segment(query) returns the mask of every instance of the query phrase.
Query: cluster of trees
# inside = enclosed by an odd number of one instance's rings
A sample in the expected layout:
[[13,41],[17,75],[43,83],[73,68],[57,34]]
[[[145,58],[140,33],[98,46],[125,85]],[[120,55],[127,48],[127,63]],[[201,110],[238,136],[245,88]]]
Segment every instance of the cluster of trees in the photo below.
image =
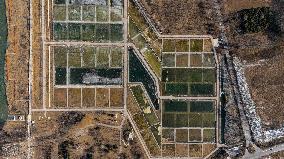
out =
[[243,33],[254,33],[264,31],[266,32],[279,33],[281,32],[281,29],[279,23],[278,17],[276,13],[268,7],[260,7],[256,8],[244,9],[238,12],[238,14],[240,18],[240,28]]

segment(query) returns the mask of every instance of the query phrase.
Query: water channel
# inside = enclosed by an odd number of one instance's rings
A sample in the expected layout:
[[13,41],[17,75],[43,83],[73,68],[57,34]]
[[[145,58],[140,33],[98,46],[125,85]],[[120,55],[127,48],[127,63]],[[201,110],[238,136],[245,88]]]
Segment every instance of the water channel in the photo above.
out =
[[5,56],[7,45],[7,26],[6,11],[5,0],[0,0],[0,27],[1,25],[0,34],[0,123],[2,123],[6,121],[8,114],[8,110],[6,93],[5,78]]

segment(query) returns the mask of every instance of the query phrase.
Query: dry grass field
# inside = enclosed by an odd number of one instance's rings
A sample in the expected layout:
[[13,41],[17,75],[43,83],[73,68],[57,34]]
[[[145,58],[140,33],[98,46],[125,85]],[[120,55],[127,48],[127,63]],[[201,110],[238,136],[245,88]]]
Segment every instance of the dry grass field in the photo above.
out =
[[[256,110],[262,121],[263,127],[267,129],[276,129],[284,126],[283,118],[284,114],[283,108],[284,90],[283,75],[284,77],[284,67],[283,63],[284,57],[283,55],[284,51],[284,44],[283,31],[278,33],[273,32],[273,30],[264,30],[256,32],[246,33],[241,33],[237,31],[238,29],[239,21],[233,20],[233,17],[237,15],[237,12],[243,9],[248,9],[260,7],[270,7],[270,10],[278,17],[284,14],[283,13],[284,3],[276,0],[258,0],[254,1],[248,0],[235,1],[231,0],[227,0],[224,4],[225,17],[229,20],[226,22],[227,30],[227,35],[229,40],[230,50],[232,54],[240,58],[246,66],[245,69],[245,75],[249,86],[253,101],[256,103]],[[284,24],[283,19],[276,18],[277,22],[280,27]]]
[[[245,70],[245,74],[249,85],[252,98],[256,105],[257,114],[261,117],[264,128],[273,129],[282,127],[284,119],[284,112],[283,108],[284,102],[284,79],[283,81],[284,73],[284,64],[283,62],[284,58],[283,54],[269,59],[268,58],[266,63],[259,66],[247,67]],[[284,48],[282,48],[282,53],[284,52]]]
[[29,27],[28,23],[29,9],[29,1],[17,0],[7,0],[6,3],[7,12],[8,36],[8,47],[6,53],[6,78],[7,82],[6,83],[7,89],[6,89],[8,101],[9,111],[11,113],[26,113],[28,108],[28,102],[27,104],[28,96],[28,71],[29,65],[28,67],[29,53]]
[[214,18],[216,17],[214,11],[213,6],[211,1],[195,0],[142,0],[141,2],[144,6],[147,12],[158,27],[162,34],[209,34],[214,27]]
[[[278,32],[272,29],[266,29],[254,32],[238,32],[241,21],[234,19],[238,16],[237,12],[246,9],[261,7],[269,7],[270,12],[276,15],[275,23],[281,28],[284,23],[283,18],[276,18],[283,16],[284,3],[277,0],[244,0],[238,1],[228,0],[224,2],[224,9],[226,21],[225,24],[227,27],[227,34],[231,53],[235,56],[239,57],[244,64],[248,66],[245,67],[245,75],[249,86],[253,101],[256,103],[256,110],[262,121],[263,127],[267,129],[271,129],[280,128],[284,122],[283,113],[284,85],[283,81],[284,73],[283,57],[284,49],[284,39],[283,41],[284,32],[283,28]],[[254,21],[250,22],[254,24]]]
[[[230,44],[232,47],[231,52],[235,55],[239,57],[248,64],[253,64],[261,60],[267,60],[266,64],[260,66],[248,67],[245,72],[252,96],[257,105],[257,112],[263,120],[263,123],[266,128],[277,128],[283,124],[283,112],[281,108],[283,104],[283,93],[284,89],[283,84],[283,64],[280,62],[283,61],[283,39],[281,42],[281,37],[274,37],[264,32],[248,34],[236,34],[236,23],[227,23],[229,35],[228,36]],[[200,2],[198,5],[198,1],[176,1],[164,0],[160,1],[150,0],[142,2],[147,11],[151,16],[154,22],[156,22],[163,34],[199,34],[206,31],[206,17],[206,13],[202,15],[199,14],[200,8]],[[223,10],[229,20],[229,16],[240,10],[261,7],[270,7],[275,11],[279,13],[283,7],[283,5],[277,5],[281,2],[269,0],[242,0],[238,1],[232,0],[225,0],[224,3]],[[175,20],[175,24],[169,23]],[[191,18],[194,14],[195,18]],[[207,12],[211,11],[209,8]],[[200,26],[202,27],[196,27],[196,25]]]
[[264,7],[265,5],[265,7],[270,5],[272,0],[236,0],[238,1],[234,0],[224,0],[224,3],[225,13],[231,13],[242,9],[246,9],[260,7]]
[[274,153],[267,156],[262,157],[264,158],[269,158],[278,159],[282,159],[284,156],[284,151],[279,151],[281,152]]
[[121,117],[119,113],[105,112],[94,113],[74,112],[48,112],[45,117],[45,113],[38,112],[33,114],[32,119],[34,122],[32,130],[33,140],[32,142],[33,146],[33,158],[64,158],[67,156],[71,158],[119,158],[120,156],[124,156],[128,158],[143,157],[143,151],[140,144],[134,134],[134,138],[129,140],[129,134],[133,133],[133,129],[127,120],[122,123]]

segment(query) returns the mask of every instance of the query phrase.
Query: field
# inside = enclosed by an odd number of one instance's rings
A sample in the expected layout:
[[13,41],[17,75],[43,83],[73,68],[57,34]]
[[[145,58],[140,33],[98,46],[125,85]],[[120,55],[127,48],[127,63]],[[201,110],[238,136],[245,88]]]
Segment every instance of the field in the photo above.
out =
[[180,143],[178,144],[163,144],[162,147],[162,153],[163,157],[170,157],[172,158],[177,157],[175,158],[181,157],[186,158],[184,157],[191,158],[200,158],[205,157],[211,153],[216,147],[216,145],[214,144],[201,144],[197,143],[191,144],[186,144]]
[[213,50],[213,46],[211,40],[212,39],[204,39],[204,44],[203,51],[206,52],[212,52]]
[[[69,47],[69,48],[65,46],[55,46],[53,47],[54,51],[54,55],[55,65],[57,67],[66,67],[81,68],[79,67],[88,68],[107,68],[111,67],[120,68],[122,67],[122,62],[123,48],[113,47],[99,47],[81,46],[83,47],[73,46]],[[68,55],[68,63],[69,65],[67,67],[67,53]]]
[[173,129],[162,129],[162,142],[167,143],[169,143],[174,142],[175,138],[175,130]]
[[215,114],[211,113],[190,113],[186,114],[172,113],[163,113],[163,118],[162,123],[163,121],[163,127],[167,128],[184,127],[215,127]]
[[[100,158],[104,157],[111,158],[118,158],[121,154],[120,149],[122,149],[125,156],[132,158],[136,155],[144,156],[143,148],[139,143],[137,137],[133,137],[132,142],[128,141],[129,133],[134,131],[127,119],[123,124],[119,113],[105,112],[95,113],[67,112],[63,113],[59,112],[48,112],[46,116],[42,113],[33,113],[34,128],[32,130],[32,135],[35,137],[34,144],[37,145],[33,150],[34,157],[39,158],[48,158],[55,157],[66,158],[66,156],[72,158]],[[102,126],[102,124],[106,124],[110,126],[117,126],[122,125],[122,128],[113,128],[106,126]],[[124,141],[127,145],[121,145]],[[135,152],[132,150],[135,149]]]
[[160,59],[161,51],[161,47],[162,43],[159,39],[158,41],[158,37],[156,34],[148,24],[140,13],[135,5],[132,0],[130,0],[129,3],[129,12],[128,10],[129,18],[129,26],[130,24],[129,30],[130,34],[129,34],[131,39],[133,40],[133,38],[139,34],[143,36],[144,40],[148,43],[150,48],[154,51],[156,58],[157,56],[159,60]]
[[189,145],[189,156],[192,157],[201,157],[202,155],[202,145],[200,144],[191,144],[193,145]]
[[[55,88],[54,91],[53,99],[54,103],[53,102],[53,107],[70,108],[80,108],[84,107],[89,108],[121,108],[124,106],[123,97],[123,89],[121,88],[67,88]],[[68,92],[68,97],[67,94],[67,90]]]
[[134,43],[135,47],[139,48],[138,49],[144,57],[147,62],[147,63],[152,69],[157,77],[161,77],[161,47],[162,43],[161,40],[159,40],[157,35],[147,23],[143,17],[139,12],[138,9],[133,2],[134,1],[129,1],[129,22],[128,20],[129,26],[129,37],[130,41]]
[[177,144],[176,147],[176,157],[181,157],[188,156],[188,145],[186,144]]
[[202,95],[205,96],[214,96],[215,92],[215,85],[216,79],[215,70],[213,69],[204,69],[198,68],[194,69],[190,68],[164,68],[162,71],[162,81],[164,84],[164,89],[162,93],[166,95],[170,95],[183,96],[181,95],[198,96]]
[[[172,144],[176,146],[175,150],[176,152],[176,156],[188,157],[188,153],[182,153],[181,150],[178,150],[179,147],[185,149],[189,152],[189,157],[201,157],[207,150],[202,149],[204,143],[215,143],[215,136],[216,138],[215,129],[216,124],[215,113],[215,107],[216,101],[210,100],[205,101],[199,100],[162,100],[162,143],[167,144]],[[199,142],[201,144],[195,144]],[[164,155],[169,155],[168,153]]]
[[192,142],[200,142],[201,140],[201,130],[199,129],[189,129],[188,132],[189,136],[188,134],[188,140]]
[[129,26],[128,30],[129,28],[128,35],[128,36],[132,38],[138,35],[139,33],[140,35],[140,30],[139,29],[133,21],[134,20],[129,20],[128,23],[128,28]]
[[[122,65],[123,48],[115,47],[106,47],[74,46],[68,46],[70,47],[62,46],[53,46],[53,50],[55,66],[55,77],[56,85],[67,85],[67,81],[71,82],[68,84],[79,85],[118,85],[122,84]],[[67,68],[71,69],[67,73]]]
[[159,60],[156,56],[154,52],[152,50],[148,50],[143,53],[143,54],[146,60],[150,66],[153,70],[154,72],[157,76],[158,77],[160,78],[161,76],[161,64]]
[[60,40],[81,41],[85,41],[104,42],[121,42],[123,39],[123,25],[121,24],[90,24],[70,23],[59,23],[57,22],[53,24],[54,40]]
[[162,133],[162,139],[163,143],[187,143],[198,142],[203,143],[201,142],[215,143],[215,129],[216,123],[214,107],[215,103],[214,101],[199,101],[167,100],[163,100],[162,109],[163,110],[162,115],[162,124],[163,128]]
[[177,54],[176,57],[176,67],[188,67],[188,62],[189,64],[188,59],[189,58],[188,54]]
[[164,53],[162,56],[162,61],[163,67],[172,68],[177,68],[181,67],[182,68],[186,67],[190,68],[197,68],[204,67],[213,68],[215,65],[215,61],[213,53],[176,53],[178,54],[172,53]]
[[284,59],[284,55],[280,55],[268,60],[266,64],[263,64],[259,66],[249,67],[245,69],[245,75],[247,79],[252,97],[253,101],[257,104],[256,105],[257,114],[261,117],[263,126],[267,129],[276,129],[282,127],[284,118],[283,117],[283,111],[280,106],[284,104],[282,99],[284,98],[283,93],[278,93],[283,91],[284,89],[282,80],[284,69],[282,60]]
[[110,89],[110,107],[123,107],[124,105],[124,98],[123,100],[124,94],[124,90],[121,88],[114,88]]
[[[163,52],[210,52],[212,51],[210,46],[211,40],[209,39],[163,39]],[[205,47],[203,47],[204,43],[206,44]]]
[[162,95],[187,96],[215,96],[215,88],[216,76],[215,63],[214,56],[212,52],[212,44],[210,39],[204,38],[205,39],[199,38],[191,38],[187,39],[163,39],[162,67],[162,90],[161,88]]
[[214,57],[212,51],[212,44],[211,39],[205,39],[207,38],[203,39],[163,39],[163,52],[162,57],[163,67],[213,67],[215,66],[215,62]]
[[109,107],[109,89],[101,88],[97,88],[96,91],[96,106],[99,107]]
[[161,142],[160,139],[161,137],[159,131],[158,133],[158,128],[160,125],[159,119],[158,118],[153,107],[149,105],[149,100],[145,95],[141,86],[139,85],[135,85],[137,86],[131,86],[128,92],[128,95],[127,108],[130,113],[130,117],[134,119],[133,120],[139,131],[150,153],[154,156],[158,156],[160,151],[160,147],[159,146]]
[[117,68],[122,67],[123,63],[122,58],[123,60],[123,50],[119,48],[113,48],[112,50],[111,48],[110,63],[110,67],[114,67]]
[[215,140],[215,129],[203,129],[203,142],[213,142],[214,144]]
[[133,42],[135,46],[143,56],[147,63],[152,69],[157,77],[160,77],[161,75],[161,64],[160,59],[161,49],[160,51],[161,44],[158,44],[159,41],[156,36],[155,39],[149,39],[146,34],[148,32],[151,30],[149,29],[148,28],[146,33],[145,33],[145,31],[138,30],[143,28],[138,28],[131,18],[129,21],[130,26],[129,27],[130,30],[131,42]]
[[276,153],[275,153],[265,156],[266,158],[270,157],[271,158],[280,159],[284,157],[284,151],[280,151]]
[[81,99],[82,101],[81,96],[81,89],[75,88],[71,88],[73,89],[68,89],[68,106],[71,107],[81,107]]
[[187,143],[189,139],[189,137],[188,139],[189,133],[187,129],[176,129],[176,142],[185,143]]
[[[197,97],[216,97],[216,84],[217,78],[212,44],[211,39],[205,38],[200,38],[168,39],[163,39],[162,58],[161,96],[172,96],[181,97],[190,96],[194,98]],[[215,115],[215,100],[184,100],[168,99],[162,101],[162,150],[163,157],[205,157],[211,149],[207,148],[207,143],[215,143],[216,134],[215,133],[216,122]]]
[[93,3],[96,5],[85,5],[81,2],[76,2],[76,4],[72,4],[73,2],[68,3],[68,10],[66,5],[62,5],[65,3],[56,3],[53,7],[53,39],[56,40],[84,41],[105,42],[122,42],[123,38],[123,26],[122,22],[123,12],[123,5],[116,3],[111,6],[111,4]]
[[163,42],[163,52],[189,52],[189,40],[176,40],[168,39],[164,39]]
[[212,101],[176,101],[173,100],[169,101],[164,101],[164,112],[175,112],[179,113],[196,112],[200,112],[198,113],[205,112],[213,112],[214,110],[214,102]]
[[211,53],[205,53],[207,54],[203,54],[203,66],[206,67],[214,67],[215,66],[215,62],[214,55]]
[[163,54],[162,59],[163,68],[164,67],[175,67],[175,62],[176,62],[175,58],[176,54]]
[[214,144],[203,144],[202,148],[203,152],[203,157],[205,157],[211,153],[216,147],[216,145]]
[[[29,31],[29,27],[22,27],[27,25],[29,14],[29,3],[25,1],[1,1],[1,14],[0,19],[3,26],[0,33],[1,35],[1,67],[0,75],[1,91],[1,97],[0,101],[1,107],[3,104],[3,108],[4,117],[7,110],[11,114],[18,113],[22,114],[26,114],[28,109],[28,103],[27,99],[29,99],[28,87],[29,83],[29,59],[29,40],[30,36]],[[34,31],[38,31],[37,24],[36,22],[35,26]],[[32,49],[36,49],[40,45],[35,45]],[[40,79],[35,78],[35,83]],[[38,36],[34,36],[33,39],[35,40]],[[33,92],[36,96],[38,92]],[[7,97],[6,101],[4,93]],[[5,88],[6,92],[3,92]],[[37,65],[39,68],[41,66]]]
[[[283,16],[283,3],[276,1],[263,1],[265,0],[247,1],[241,0],[240,2],[236,3],[230,0],[226,0],[224,8],[226,12],[226,19],[231,19],[226,23],[228,39],[230,43],[230,51],[241,60],[243,65],[246,79],[252,99],[256,105],[256,113],[261,118],[262,126],[265,130],[277,129],[278,128],[283,127],[283,112],[280,106],[283,105],[283,92],[284,89],[282,80],[283,76],[283,56],[283,19],[278,19],[277,17]],[[263,17],[262,22],[266,22],[267,27],[264,25],[259,25],[258,29],[246,27],[241,27],[243,23],[249,26],[254,26],[258,23],[249,23],[244,20],[233,20],[239,13],[250,13],[249,19],[253,17]],[[239,29],[241,29],[241,34],[237,35],[234,32]],[[264,13],[268,12],[271,16],[270,18]],[[272,29],[270,24],[276,25]],[[276,16],[275,20],[273,20],[272,16]],[[252,9],[257,8],[259,9]]]
[[152,105],[150,103],[149,97],[147,96],[142,88],[142,86],[133,86],[132,88],[131,86],[131,91],[132,91],[135,98],[141,110],[143,110],[144,115],[147,121],[150,125],[154,125],[158,123],[159,121],[159,120],[156,114],[155,115],[155,110],[154,110]]
[[[216,16],[211,10],[214,10],[213,6],[213,2],[209,1],[195,0],[184,0],[174,1],[162,0],[156,3],[152,3],[146,0],[142,0],[141,3],[142,3],[153,22],[155,22],[156,26],[162,34],[186,35],[196,35],[213,34],[215,25],[214,23]],[[209,30],[213,27],[213,31]],[[172,24],[173,21],[176,24]],[[207,27],[210,26],[210,29]]]
[[[5,140],[3,140],[1,141],[2,147],[1,157],[4,158],[11,158],[15,157],[20,158],[24,158],[27,154],[27,142],[25,142],[27,137],[26,132],[27,132],[27,128],[24,123],[25,122],[6,121],[7,122],[3,124],[1,130],[1,138]],[[9,144],[12,143],[14,144]]]
[[190,52],[202,52],[203,50],[203,39],[191,39],[190,42]]
[[82,89],[82,106],[87,107],[95,107],[96,97],[96,90],[91,88],[86,88]]
[[225,7],[224,5],[225,11],[227,14],[243,9],[255,8],[260,7],[266,7],[271,5],[271,0],[257,0],[251,1],[245,0],[241,0],[237,2],[233,0],[226,0],[225,2],[224,0]]
[[173,157],[175,156],[175,144],[166,144],[162,145],[162,156]]

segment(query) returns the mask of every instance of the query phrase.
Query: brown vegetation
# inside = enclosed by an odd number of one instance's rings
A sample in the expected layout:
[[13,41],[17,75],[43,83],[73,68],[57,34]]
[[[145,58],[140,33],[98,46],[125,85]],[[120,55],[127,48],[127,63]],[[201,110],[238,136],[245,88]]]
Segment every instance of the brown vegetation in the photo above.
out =
[[284,58],[283,54],[267,60],[268,61],[263,64],[245,68],[246,72],[245,72],[247,80],[249,85],[252,98],[256,105],[257,114],[261,117],[263,126],[270,129],[273,129],[282,127],[284,119],[283,113],[284,113],[283,107],[284,101],[284,83],[283,79],[284,75],[284,66],[283,62]]
[[203,149],[202,147],[203,151],[203,157],[205,157],[211,153],[213,151],[215,151],[213,150],[217,147],[216,146],[215,144],[204,144],[202,145]]
[[215,14],[213,6],[212,1],[192,0],[142,0],[142,4],[143,4],[147,12],[151,17],[151,19],[155,22],[162,33],[163,34],[212,34],[215,27],[215,19],[214,13]]
[[[256,0],[258,1],[243,0],[237,2],[233,2],[230,0],[226,0],[224,6],[225,13],[227,13],[226,17],[227,35],[228,37],[230,50],[232,54],[240,58],[246,66],[245,69],[245,73],[252,97],[252,98],[256,105],[257,114],[261,117],[264,128],[269,129],[273,129],[278,128],[283,125],[283,108],[282,110],[284,95],[283,97],[284,87],[283,78],[284,76],[283,71],[284,48],[283,46],[284,42],[283,40],[284,32],[283,28],[284,20],[280,18],[283,14],[284,3],[277,0]],[[257,30],[253,33],[244,33],[239,29],[240,23],[237,12],[243,9],[248,9],[255,8],[258,7],[269,7],[269,10],[275,14],[276,18],[274,22],[276,24],[281,28],[280,32],[271,30]],[[255,23],[254,21],[250,21],[248,22]]]
[[95,91],[97,90],[90,88],[83,88],[82,91],[82,106],[85,107],[95,107],[95,102],[96,98],[95,93],[96,93]]
[[42,44],[41,37],[41,27],[40,23],[41,19],[41,8],[40,1],[33,1],[33,11],[32,15],[33,20],[32,34],[33,35],[32,39],[33,43],[32,42],[33,66],[33,75],[34,73],[33,80],[33,84],[32,91],[33,101],[32,106],[35,108],[41,108],[42,106],[42,59],[42,47],[41,42]]
[[163,144],[162,147],[162,156],[165,157],[174,157],[175,155],[175,144]]
[[[111,126],[121,125],[122,120],[117,120],[115,113],[93,113],[71,112],[47,112],[47,114],[41,113],[33,113],[32,119],[34,122],[32,129],[32,134],[34,138],[33,143],[34,147],[33,151],[35,152],[34,155],[35,158],[44,158],[55,157],[55,158],[67,156],[71,158],[84,158],[86,155],[95,158],[100,158],[104,157],[109,158],[117,158],[120,154],[120,148],[122,148],[121,135],[121,129],[117,128],[112,128]],[[101,126],[101,120],[106,122],[102,124],[108,124],[111,127],[105,126]]]
[[96,106],[99,107],[109,107],[109,89],[101,88],[97,88],[96,91]]
[[270,5],[271,4],[271,0],[241,0],[235,1],[237,0],[225,0],[224,3],[225,13],[231,13],[242,9],[246,9],[260,7],[265,7]]
[[123,107],[124,105],[123,106],[123,101],[124,89],[122,88],[111,88],[110,91],[110,106],[113,107]]
[[9,108],[9,113],[23,113],[21,114],[27,113],[28,107],[28,103],[18,101],[27,101],[29,98],[28,89],[29,79],[28,81],[29,73],[29,68],[28,64],[29,60],[29,25],[28,21],[29,15],[29,1],[17,0],[8,0],[6,2],[8,30],[8,41],[9,45],[6,54],[6,79],[8,104]]
[[188,157],[188,145],[186,144],[176,144],[176,157]]

